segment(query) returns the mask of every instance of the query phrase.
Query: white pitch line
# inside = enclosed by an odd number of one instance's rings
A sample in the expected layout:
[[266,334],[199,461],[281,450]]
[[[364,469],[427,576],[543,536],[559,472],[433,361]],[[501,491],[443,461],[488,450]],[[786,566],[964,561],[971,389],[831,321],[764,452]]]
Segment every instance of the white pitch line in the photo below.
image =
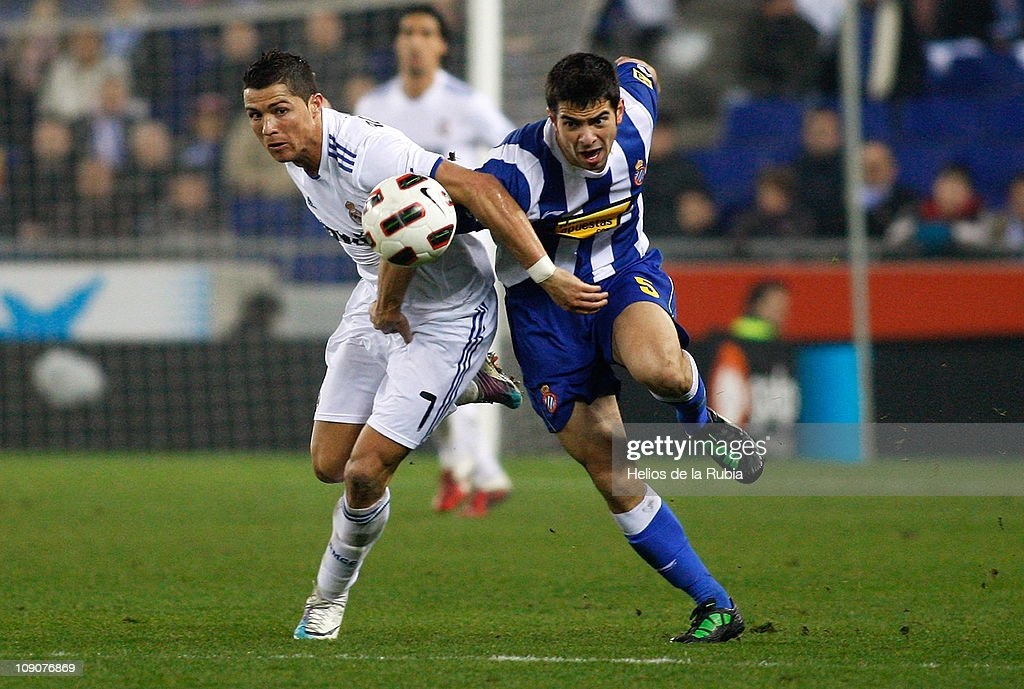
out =
[[[695,662],[692,656],[635,658],[625,657],[585,657],[497,655],[484,656],[468,655],[402,655],[340,654],[327,656],[307,653],[260,656],[271,660],[308,659],[331,657],[338,660],[386,662],[484,662],[507,663],[655,665],[691,665]],[[1012,672],[1021,672],[1024,665],[1012,663],[1005,664],[985,662],[957,663],[920,661],[916,662],[902,662],[878,664],[872,667],[884,667],[958,670],[979,669],[996,669]],[[763,659],[733,662],[736,667],[802,667],[805,663],[776,659]],[[852,662],[848,663],[828,663],[826,667],[839,668],[864,668],[863,664]],[[182,658],[204,658],[198,656],[178,656]]]
[[691,658],[671,658],[667,657],[645,658],[606,658],[584,657],[519,656],[505,655],[488,656],[486,660],[496,662],[531,663],[574,664],[594,663],[656,665],[665,664],[691,664]]
[[[362,661],[397,662],[423,661],[432,662],[456,662],[479,661],[503,663],[581,664],[604,663],[613,664],[659,665],[692,664],[690,657],[683,658],[662,657],[646,658],[617,658],[502,655],[482,656],[460,655],[423,656],[415,655],[381,656],[366,654],[338,654],[329,657],[341,660]],[[321,657],[317,654],[297,653],[295,654],[280,654],[267,656],[268,659],[278,660],[299,659],[310,659]]]

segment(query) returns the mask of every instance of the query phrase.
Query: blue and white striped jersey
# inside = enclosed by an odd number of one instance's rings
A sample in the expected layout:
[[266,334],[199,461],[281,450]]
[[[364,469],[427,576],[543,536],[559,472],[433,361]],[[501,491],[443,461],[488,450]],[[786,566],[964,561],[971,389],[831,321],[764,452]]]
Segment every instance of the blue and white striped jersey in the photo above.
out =
[[[497,177],[526,213],[556,264],[575,273],[583,281],[598,283],[640,260],[649,251],[650,243],[643,228],[643,201],[641,193],[652,135],[657,116],[657,93],[650,71],[644,65],[628,62],[617,67],[625,110],[607,166],[604,171],[588,171],[568,164],[558,147],[552,123],[547,119],[529,124],[511,133],[480,169]],[[509,287],[529,278],[510,254],[498,248],[497,274],[504,284]]]

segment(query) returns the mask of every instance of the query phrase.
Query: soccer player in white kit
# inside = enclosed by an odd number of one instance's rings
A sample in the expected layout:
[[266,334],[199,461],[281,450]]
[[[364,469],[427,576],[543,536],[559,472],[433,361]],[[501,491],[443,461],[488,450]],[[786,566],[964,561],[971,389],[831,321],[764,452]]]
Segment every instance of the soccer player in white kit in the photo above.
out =
[[303,57],[272,50],[250,65],[243,79],[243,104],[253,132],[275,161],[282,162],[312,211],[356,263],[361,277],[326,348],[327,369],[314,418],[310,450],[315,474],[323,482],[344,482],[346,488],[334,511],[331,536],[294,637],[332,640],[337,636],[350,589],[369,550],[381,534],[389,516],[389,481],[406,454],[419,445],[451,410],[483,361],[497,325],[493,274],[482,245],[470,236],[459,236],[439,260],[414,270],[381,263],[363,236],[360,213],[369,192],[387,177],[409,172],[433,177],[443,184],[454,201],[468,208],[522,264],[555,302],[576,313],[592,313],[605,305],[607,294],[552,264],[521,210],[492,176],[467,170],[417,146],[398,130],[329,108],[316,86],[313,70]]
[[[355,105],[354,113],[397,128],[427,150],[444,155],[452,155],[462,166],[474,168],[485,159],[478,151],[497,145],[515,127],[491,100],[442,68],[442,61],[448,50],[448,30],[443,16],[431,5],[422,4],[408,7],[399,15],[394,40],[394,50],[398,65],[398,74],[363,96]],[[452,511],[469,498],[462,515],[478,517],[486,515],[490,507],[505,499],[511,490],[512,484],[498,457],[497,408],[483,405],[465,405],[447,418],[438,445],[441,474],[434,506],[440,512]]]

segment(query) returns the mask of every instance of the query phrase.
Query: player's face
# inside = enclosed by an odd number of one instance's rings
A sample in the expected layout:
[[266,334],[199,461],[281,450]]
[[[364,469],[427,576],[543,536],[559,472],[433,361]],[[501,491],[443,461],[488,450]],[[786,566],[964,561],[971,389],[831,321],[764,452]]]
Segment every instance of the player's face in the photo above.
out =
[[290,92],[285,84],[276,84],[262,89],[245,89],[243,93],[244,106],[253,132],[274,159],[281,163],[292,162],[308,170],[315,170],[319,165],[322,139],[321,120],[320,116],[323,100],[321,94],[314,94],[308,102]]
[[404,17],[400,20],[398,32],[395,41],[395,50],[400,72],[414,76],[421,76],[430,74],[440,68],[442,58],[447,52],[447,44],[443,37],[437,20],[431,15],[414,13]]
[[767,293],[759,309],[759,315],[766,320],[774,324],[777,328],[781,328],[787,320],[790,306],[790,298],[788,292],[780,289],[774,289]]
[[586,170],[599,171],[605,168],[615,140],[618,126],[622,120],[624,106],[621,100],[616,108],[612,108],[608,99],[582,108],[564,102],[559,104],[556,112],[548,112],[554,127],[556,140],[561,151],[570,164]]

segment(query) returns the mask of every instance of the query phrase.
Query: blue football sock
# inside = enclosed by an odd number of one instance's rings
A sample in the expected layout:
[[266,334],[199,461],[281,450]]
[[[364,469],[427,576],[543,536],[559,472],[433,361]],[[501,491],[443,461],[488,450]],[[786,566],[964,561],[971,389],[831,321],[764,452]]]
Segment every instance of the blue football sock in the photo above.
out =
[[666,504],[662,503],[661,507],[645,529],[638,534],[627,535],[627,539],[637,553],[672,585],[686,591],[698,605],[709,599],[715,599],[719,607],[729,607],[731,598],[718,581],[713,578],[689,542],[679,521]]

